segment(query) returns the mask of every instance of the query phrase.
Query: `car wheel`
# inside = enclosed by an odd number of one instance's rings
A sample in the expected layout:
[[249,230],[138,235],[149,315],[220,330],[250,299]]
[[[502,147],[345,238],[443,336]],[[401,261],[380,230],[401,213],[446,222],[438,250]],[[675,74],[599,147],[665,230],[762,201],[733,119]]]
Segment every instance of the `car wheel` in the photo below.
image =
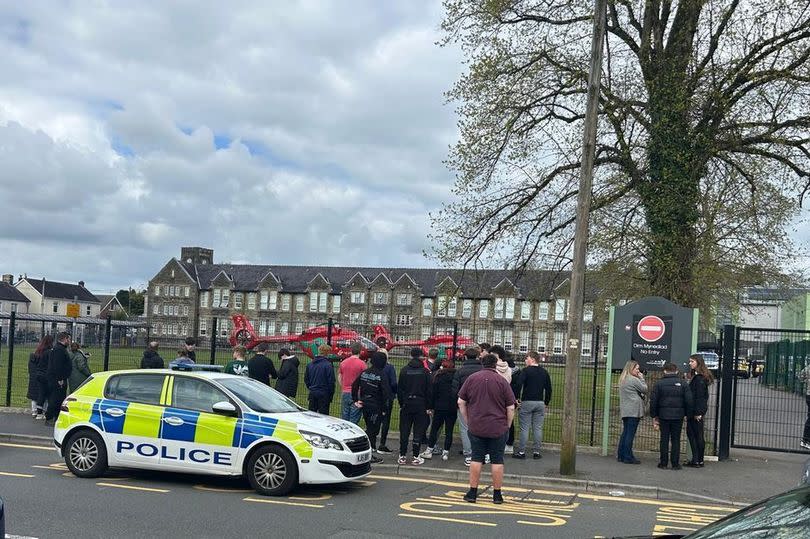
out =
[[286,448],[274,445],[268,445],[259,448],[251,456],[246,467],[246,474],[251,485],[260,495],[277,496],[285,495],[296,486],[298,479],[298,473],[296,461]]
[[108,468],[106,448],[102,439],[98,434],[90,430],[81,430],[71,435],[65,446],[65,462],[69,470],[77,477],[92,478],[101,476]]

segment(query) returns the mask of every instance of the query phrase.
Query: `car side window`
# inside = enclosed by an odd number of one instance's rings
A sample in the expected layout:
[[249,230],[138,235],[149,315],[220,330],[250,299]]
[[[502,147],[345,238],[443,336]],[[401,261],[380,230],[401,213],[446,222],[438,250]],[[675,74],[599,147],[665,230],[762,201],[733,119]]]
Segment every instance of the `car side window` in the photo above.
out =
[[203,380],[187,377],[176,376],[174,381],[172,393],[173,397],[172,407],[212,413],[214,404],[218,402],[229,401],[228,397],[221,391],[209,383]]
[[111,399],[149,404],[160,405],[160,399],[165,376],[152,374],[123,374],[111,378],[107,384],[105,391],[105,397]]

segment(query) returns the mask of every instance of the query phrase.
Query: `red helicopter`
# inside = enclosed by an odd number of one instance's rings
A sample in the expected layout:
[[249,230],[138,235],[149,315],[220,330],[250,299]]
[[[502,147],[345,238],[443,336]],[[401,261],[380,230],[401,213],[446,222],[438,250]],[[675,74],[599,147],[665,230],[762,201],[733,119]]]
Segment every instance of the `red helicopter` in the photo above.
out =
[[476,344],[471,338],[459,335],[456,339],[454,354],[453,351],[453,334],[442,334],[434,335],[422,340],[401,340],[397,341],[391,338],[390,334],[384,326],[376,325],[374,328],[375,342],[379,344],[384,343],[385,348],[388,350],[399,347],[417,347],[422,350],[423,356],[427,357],[428,353],[431,348],[436,348],[439,352],[438,360],[442,360],[451,356],[454,360],[463,358],[465,349]]
[[[297,344],[304,353],[311,358],[315,358],[319,345],[327,343],[328,333],[328,326],[319,326],[308,329],[297,335],[286,335],[258,336],[253,327],[245,316],[241,314],[235,314],[231,316],[233,327],[228,341],[233,346],[240,344],[251,350],[260,343],[286,343]],[[351,356],[351,345],[355,342],[360,342],[362,349],[360,359],[367,360],[373,352],[376,352],[379,348],[374,342],[353,330],[334,325],[331,331],[331,344],[333,352],[329,359],[336,360]],[[375,341],[379,337],[375,334]]]

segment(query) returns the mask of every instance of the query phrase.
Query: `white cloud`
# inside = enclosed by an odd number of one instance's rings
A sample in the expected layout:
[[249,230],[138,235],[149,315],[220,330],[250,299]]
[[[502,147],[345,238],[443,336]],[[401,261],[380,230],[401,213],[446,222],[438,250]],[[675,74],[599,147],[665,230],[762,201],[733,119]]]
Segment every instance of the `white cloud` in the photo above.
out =
[[281,4],[256,1],[218,2],[103,3],[82,7],[21,1],[0,6],[0,69],[4,73],[0,87],[0,239],[4,271],[71,281],[84,280],[92,287],[110,289],[146,282],[183,244],[214,247],[216,260],[241,260],[255,263],[423,265],[428,215],[448,195],[452,178],[441,162],[456,134],[455,117],[442,96],[462,70],[458,51],[435,47],[442,10],[440,0],[323,2],[306,0]]

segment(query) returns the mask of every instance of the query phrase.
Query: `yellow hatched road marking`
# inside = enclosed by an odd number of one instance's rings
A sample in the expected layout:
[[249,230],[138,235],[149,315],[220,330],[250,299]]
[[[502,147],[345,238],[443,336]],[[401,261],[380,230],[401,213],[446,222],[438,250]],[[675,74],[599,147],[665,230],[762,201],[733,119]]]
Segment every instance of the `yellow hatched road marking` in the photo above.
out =
[[[639,504],[654,505],[661,507],[675,507],[688,509],[692,509],[696,506],[694,504],[674,502],[669,502],[661,500],[655,500],[639,498],[623,497],[619,497],[579,493],[577,496],[581,498],[597,501],[603,501],[608,500],[620,502],[635,503]],[[722,511],[730,513],[738,511],[741,507],[733,507],[710,505],[701,505],[700,508],[704,510]]]
[[0,471],[0,475],[5,476],[13,477],[28,478],[34,478],[35,476],[36,475],[30,474],[26,474],[10,472],[4,472]]
[[127,485],[115,483],[99,482],[95,485],[101,486],[118,488],[125,489],[142,491],[160,493],[167,493],[171,491],[167,489],[161,489],[144,487],[140,487],[131,485]]
[[483,526],[494,527],[498,525],[495,523],[458,519],[451,518],[445,517],[440,517],[417,515],[409,514],[405,513],[401,513],[397,516],[403,517],[420,519],[441,521],[474,525]]
[[201,485],[194,485],[193,488],[197,490],[215,492],[229,493],[228,492],[240,493],[255,492],[251,489],[240,489],[228,488],[210,487],[205,485],[199,484]]
[[255,502],[259,503],[272,504],[285,505],[301,507],[318,508],[324,508],[324,505],[316,504],[310,504],[284,501],[276,500],[262,499],[247,497],[242,500],[244,501]]
[[52,451],[56,448],[52,446],[36,445],[20,444],[14,443],[0,443],[0,446],[20,448],[35,449],[45,450]]

